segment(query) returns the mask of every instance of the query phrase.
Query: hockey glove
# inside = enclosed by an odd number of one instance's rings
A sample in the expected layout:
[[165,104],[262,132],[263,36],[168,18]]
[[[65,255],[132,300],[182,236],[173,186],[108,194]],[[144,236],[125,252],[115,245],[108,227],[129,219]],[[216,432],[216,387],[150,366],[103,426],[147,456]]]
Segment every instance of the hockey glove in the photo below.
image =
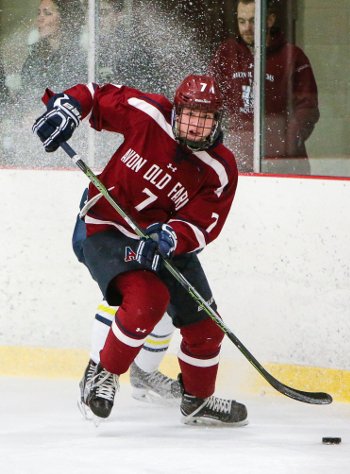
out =
[[177,238],[176,234],[170,225],[166,224],[156,223],[148,227],[145,232],[150,238],[142,238],[138,246],[136,260],[150,270],[157,271],[160,269],[162,261],[161,256],[166,259],[171,258],[177,246]]
[[33,132],[37,134],[42,142],[46,152],[54,152],[59,147],[61,143],[65,142],[70,139],[76,127],[80,124],[81,112],[80,104],[73,98],[65,94],[57,94],[50,99],[47,105],[47,111],[40,117],[36,120],[32,128]]

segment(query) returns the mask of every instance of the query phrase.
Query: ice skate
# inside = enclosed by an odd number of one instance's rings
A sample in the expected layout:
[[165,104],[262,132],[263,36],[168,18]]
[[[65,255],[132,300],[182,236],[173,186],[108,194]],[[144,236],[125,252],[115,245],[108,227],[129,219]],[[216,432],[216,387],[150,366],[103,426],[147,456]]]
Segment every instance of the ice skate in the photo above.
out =
[[220,398],[215,396],[213,396],[203,399],[183,393],[180,409],[183,416],[182,420],[184,424],[193,424],[209,425],[234,426],[236,427],[248,424],[247,415],[247,409],[244,405],[233,400]]
[[181,388],[178,381],[166,376],[157,370],[149,373],[144,371],[138,367],[134,361],[130,368],[130,381],[132,388],[132,397],[138,400],[148,402],[155,402],[169,404],[179,404],[181,399]]
[[80,398],[78,401],[78,407],[83,416],[86,420],[90,420],[94,417],[89,407],[86,403],[84,396],[86,384],[89,382],[95,373],[97,364],[92,360],[90,359],[83,376],[79,384],[80,390]]
[[95,371],[91,377],[86,381],[83,396],[83,402],[98,419],[104,419],[109,416],[113,407],[115,394],[119,388],[119,376],[111,373],[106,370],[99,364],[95,367]]

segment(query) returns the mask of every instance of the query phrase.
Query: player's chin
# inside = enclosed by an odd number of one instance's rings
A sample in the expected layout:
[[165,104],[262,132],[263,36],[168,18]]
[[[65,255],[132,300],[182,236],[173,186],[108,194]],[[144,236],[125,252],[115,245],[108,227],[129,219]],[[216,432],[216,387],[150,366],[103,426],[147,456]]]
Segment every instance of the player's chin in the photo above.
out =
[[194,134],[188,133],[187,135],[187,139],[191,140],[193,142],[198,142],[203,140],[205,138],[202,135],[198,134]]

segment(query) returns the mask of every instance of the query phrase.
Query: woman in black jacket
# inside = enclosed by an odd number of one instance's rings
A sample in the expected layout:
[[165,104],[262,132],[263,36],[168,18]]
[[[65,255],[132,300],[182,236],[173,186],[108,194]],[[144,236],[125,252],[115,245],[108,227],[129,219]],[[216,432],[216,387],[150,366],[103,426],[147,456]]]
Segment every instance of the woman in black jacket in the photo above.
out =
[[22,87],[32,98],[42,94],[43,86],[56,90],[60,90],[71,83],[84,82],[87,78],[87,56],[81,45],[82,32],[85,16],[84,11],[79,0],[41,0],[38,9],[38,13],[36,22],[39,35],[39,40],[31,46],[31,49],[22,69]]

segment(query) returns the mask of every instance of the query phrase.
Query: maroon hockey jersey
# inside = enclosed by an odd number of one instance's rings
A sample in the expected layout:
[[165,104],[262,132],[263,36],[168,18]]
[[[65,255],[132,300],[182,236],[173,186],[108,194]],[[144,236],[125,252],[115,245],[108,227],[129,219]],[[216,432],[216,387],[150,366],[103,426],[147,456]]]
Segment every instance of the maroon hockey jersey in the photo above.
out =
[[[83,85],[79,84],[69,89],[65,92],[80,102],[82,109],[82,118],[89,117],[91,126],[97,130],[106,130],[123,134],[124,141],[111,158],[99,177],[119,204],[140,227],[145,228],[155,222],[168,222],[174,229],[178,237],[177,254],[199,250],[218,236],[228,215],[236,190],[238,174],[234,155],[220,142],[205,151],[192,152],[179,144],[175,139],[171,124],[171,116],[172,104],[163,96],[143,93],[130,87],[108,84],[99,87],[95,84]],[[88,236],[103,230],[114,228],[133,238],[138,238],[123,219],[99,193],[91,183],[89,190],[90,208],[85,217]],[[53,94],[47,90],[44,102]]]
[[[309,60],[300,48],[287,42],[281,33],[275,33],[272,37],[270,46],[266,49],[265,101],[264,154],[265,158],[292,157],[306,157],[305,141],[309,136],[319,118],[317,87],[312,69]],[[229,114],[229,121],[228,126],[231,137],[230,146],[234,151],[238,161],[247,160],[251,168],[253,157],[253,109],[254,105],[253,96],[254,60],[253,54],[246,44],[240,39],[232,39],[225,40],[216,53],[209,68],[211,74],[215,76],[225,96],[225,104]]]

